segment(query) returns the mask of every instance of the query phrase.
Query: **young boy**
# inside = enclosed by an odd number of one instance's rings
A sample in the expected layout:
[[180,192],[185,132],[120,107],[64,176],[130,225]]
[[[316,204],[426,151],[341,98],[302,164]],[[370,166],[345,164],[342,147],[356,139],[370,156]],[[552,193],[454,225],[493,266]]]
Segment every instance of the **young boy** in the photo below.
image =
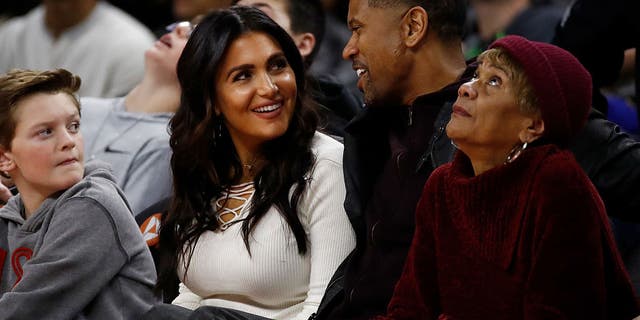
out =
[[0,173],[12,179],[19,191],[0,211],[0,319],[137,319],[157,301],[152,291],[156,278],[154,265],[150,253],[134,220],[127,202],[105,165],[101,163],[83,164],[83,141],[80,132],[80,105],[74,94],[80,86],[80,79],[66,70],[43,71],[14,70],[0,77]]

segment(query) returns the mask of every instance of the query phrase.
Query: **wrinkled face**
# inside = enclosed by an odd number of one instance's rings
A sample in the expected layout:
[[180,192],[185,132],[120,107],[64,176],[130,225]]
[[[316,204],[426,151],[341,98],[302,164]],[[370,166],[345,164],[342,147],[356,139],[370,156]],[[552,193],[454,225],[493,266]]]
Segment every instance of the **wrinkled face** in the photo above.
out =
[[229,7],[231,4],[231,0],[173,0],[173,13],[176,18],[181,19],[189,20],[200,14],[205,14],[211,10],[225,8]]
[[80,122],[80,116],[79,111],[68,94],[64,93],[49,94],[37,93],[19,101],[14,115],[16,123],[15,135],[11,143],[11,149],[5,150],[2,162],[2,170],[7,171],[13,179],[22,194],[36,193],[43,197],[49,196],[59,191],[69,188],[81,180],[84,172],[83,161],[83,140],[79,130]]
[[380,8],[368,7],[368,0],[353,0],[349,1],[348,24],[352,34],[342,53],[344,59],[352,61],[353,68],[357,73],[359,79],[357,84],[359,89],[364,92],[364,100],[367,105],[398,104],[403,102],[401,97],[403,93],[400,86],[407,72],[400,67],[399,52],[401,52],[401,35],[400,24],[403,12],[401,8]]
[[193,26],[189,21],[183,21],[171,25],[171,30],[155,42],[154,45],[145,52],[145,66],[148,71],[154,73],[158,79],[162,79],[171,80],[177,82],[176,66],[180,56],[187,42]]
[[270,36],[261,32],[249,32],[238,37],[228,48],[216,74],[216,102],[215,106],[216,114],[222,114],[226,126],[233,142],[239,153],[246,151],[252,153],[256,153],[262,144],[281,136],[287,131],[296,103],[297,88],[295,75],[278,43]]
[[470,151],[481,149],[505,156],[520,140],[520,136],[525,133],[530,124],[527,120],[531,120],[533,115],[524,114],[520,109],[517,103],[513,83],[504,68],[483,62],[479,66],[472,80],[462,85],[458,91],[458,97],[454,105],[452,115],[446,129],[447,134],[463,152],[470,156]]

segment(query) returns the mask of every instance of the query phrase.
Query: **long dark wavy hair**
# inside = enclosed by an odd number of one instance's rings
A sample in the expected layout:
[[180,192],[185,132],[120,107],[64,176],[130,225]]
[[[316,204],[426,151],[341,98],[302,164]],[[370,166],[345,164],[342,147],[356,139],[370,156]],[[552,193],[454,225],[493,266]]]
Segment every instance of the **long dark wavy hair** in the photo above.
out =
[[203,18],[191,35],[178,62],[177,73],[182,90],[180,107],[170,122],[171,137],[170,142],[173,153],[171,160],[174,196],[168,213],[163,217],[160,235],[160,271],[159,287],[170,284],[175,275],[179,263],[183,263],[186,274],[197,239],[205,231],[219,229],[219,224],[211,200],[220,197],[222,191],[239,182],[243,172],[241,163],[220,115],[216,115],[214,108],[216,95],[215,76],[229,46],[241,35],[253,32],[260,32],[269,35],[278,43],[295,75],[297,87],[296,104],[290,124],[284,135],[266,143],[261,150],[265,165],[257,173],[254,179],[255,191],[249,212],[241,227],[244,243],[250,254],[249,236],[258,223],[272,206],[276,207],[289,226],[296,240],[299,254],[305,255],[307,251],[307,237],[298,215],[297,205],[307,186],[306,177],[315,160],[310,144],[318,125],[317,113],[305,94],[305,81],[303,61],[294,42],[284,30],[258,9],[247,7],[236,6],[229,9],[215,11]]

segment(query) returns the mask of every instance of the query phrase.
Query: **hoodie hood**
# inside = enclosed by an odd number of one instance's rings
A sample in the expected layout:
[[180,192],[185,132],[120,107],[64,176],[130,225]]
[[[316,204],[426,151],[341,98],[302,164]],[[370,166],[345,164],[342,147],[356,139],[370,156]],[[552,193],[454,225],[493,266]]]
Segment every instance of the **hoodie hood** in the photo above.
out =
[[0,208],[0,218],[13,222],[16,224],[20,225],[24,224],[25,220],[20,213],[21,213],[21,208],[25,207],[23,206],[22,200],[19,194],[10,198],[4,207]]

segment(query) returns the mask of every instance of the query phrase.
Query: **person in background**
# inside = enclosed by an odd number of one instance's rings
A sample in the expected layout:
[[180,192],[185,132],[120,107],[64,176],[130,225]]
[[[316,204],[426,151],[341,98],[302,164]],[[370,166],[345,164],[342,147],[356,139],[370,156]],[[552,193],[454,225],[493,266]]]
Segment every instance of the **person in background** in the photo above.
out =
[[199,15],[203,15],[213,10],[223,9],[229,7],[231,4],[232,0],[173,0],[173,11],[174,17],[178,20],[191,20],[195,18]]
[[469,4],[472,14],[469,23],[471,31],[464,38],[464,51],[467,59],[473,58],[483,51],[495,40],[510,34],[522,36],[530,40],[549,43],[553,39],[557,25],[561,19],[566,6],[556,5],[540,0],[470,0]]
[[181,281],[179,294],[171,306],[162,305],[154,308],[146,315],[146,319],[179,319],[191,314],[206,313],[209,319],[223,308],[236,310],[243,318],[306,319],[316,311],[331,276],[338,265],[355,246],[354,234],[342,205],[345,195],[341,161],[343,148],[340,143],[317,131],[317,115],[305,96],[304,64],[296,46],[287,33],[260,10],[250,7],[239,6],[217,11],[205,17],[192,34],[179,60],[177,71],[182,90],[181,105],[171,122],[172,169],[174,182],[174,194],[169,212],[163,217],[159,245],[164,263],[159,284],[177,272]]
[[[349,63],[341,58],[340,53],[349,38],[350,33],[346,26],[344,18],[339,19],[331,12],[327,12],[326,5],[320,0],[302,0],[298,1],[288,0],[234,0],[233,4],[248,5],[253,5],[262,9],[273,19],[289,32],[300,49],[307,66],[307,73],[311,75],[318,80],[329,80],[333,83],[340,84],[340,88],[348,90],[350,94],[356,96],[359,102],[358,110],[361,106],[361,97],[356,88],[357,77],[352,71]],[[304,35],[313,35],[315,43],[312,47],[303,48],[301,40],[308,37]],[[310,54],[308,49],[312,49]]]
[[[326,118],[325,131],[331,135],[341,140],[344,135],[344,128],[361,108],[361,98],[339,82],[327,73],[311,73],[308,67],[313,66],[323,41],[325,32],[325,14],[320,0],[236,0],[233,4],[254,6],[264,12],[283,28],[292,37],[302,56],[306,66],[310,94],[320,106],[321,114]],[[338,52],[333,53],[338,56]]]
[[133,218],[127,202],[104,163],[94,163],[83,166],[83,142],[80,130],[80,105],[74,94],[80,86],[80,78],[63,69],[48,71],[15,70],[0,77],[0,170],[3,176],[11,178],[21,192],[0,209],[0,311],[0,319],[137,319],[159,300],[153,293],[156,275],[151,255]]
[[[605,2],[596,0],[577,0],[572,2],[559,26],[553,39],[553,43],[567,50],[576,56],[592,75],[594,88],[593,106],[606,115],[608,110],[608,102],[600,90],[611,85],[620,77],[623,67],[634,70],[636,77],[634,92],[636,97],[640,91],[640,81],[636,79],[640,69],[639,58],[634,49],[640,46],[640,23],[635,14],[640,10],[640,2],[631,0],[614,0]],[[640,113],[636,114],[640,117]]]
[[117,183],[124,192],[131,206],[133,213],[137,215],[146,208],[172,194],[172,182],[170,168],[171,150],[169,144],[168,122],[179,107],[181,91],[176,72],[177,62],[195,24],[187,21],[170,24],[165,34],[144,53],[145,70],[143,79],[126,96],[118,98],[81,98],[83,116],[81,129],[85,140],[85,152],[88,160],[99,159],[110,164]]
[[83,79],[83,86],[79,92],[79,96],[116,97],[126,94],[143,78],[143,52],[155,42],[152,33],[135,19],[106,2],[95,0],[43,0],[42,4],[30,11],[27,15],[11,19],[0,27],[0,41],[3,45],[0,55],[0,73],[15,68],[41,69],[64,68],[78,75]]
[[567,147],[569,141],[579,133],[586,121],[591,97],[591,76],[575,57],[559,47],[514,36],[507,36],[495,42],[478,59],[478,67],[473,79],[460,87],[446,132],[458,149],[454,160],[433,172],[424,189],[416,214],[416,231],[403,273],[397,285],[386,316],[377,319],[575,319],[632,319],[640,314],[633,290],[614,242],[603,203],[596,190]]
[[338,5],[335,0],[332,5],[331,1],[321,0],[324,10],[326,20],[325,27],[325,35],[318,51],[318,56],[310,69],[311,74],[329,74],[348,89],[361,98],[357,89],[357,75],[353,73],[350,63],[342,58],[340,54],[351,35],[346,23],[346,9],[343,15],[336,6],[347,8],[348,0],[344,1],[337,1],[342,3]]

